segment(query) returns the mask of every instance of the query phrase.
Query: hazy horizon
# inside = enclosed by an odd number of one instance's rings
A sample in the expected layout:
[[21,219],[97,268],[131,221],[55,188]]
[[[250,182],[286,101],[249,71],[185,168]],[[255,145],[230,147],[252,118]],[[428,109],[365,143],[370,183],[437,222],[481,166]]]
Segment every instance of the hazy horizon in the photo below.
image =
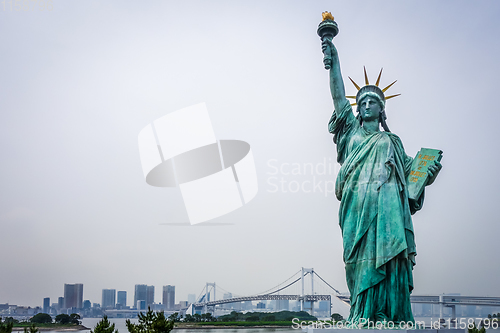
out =
[[[495,176],[499,161],[496,144],[499,116],[493,95],[500,72],[498,61],[500,25],[497,18],[500,8],[498,1],[325,1],[144,1],[140,2],[52,0],[53,9],[25,11],[0,10],[0,52],[3,65],[0,69],[1,192],[0,211],[2,270],[0,277],[0,303],[36,306],[49,296],[52,304],[63,293],[64,283],[84,283],[84,298],[100,304],[102,289],[126,290],[131,305],[135,284],[155,285],[155,302],[161,302],[161,286],[176,285],[176,303],[200,292],[208,281],[237,295],[252,295],[274,287],[303,267],[312,267],[337,290],[347,292],[338,215],[339,203],[331,191],[339,166],[336,162],[336,148],[326,127],[333,109],[317,28],[323,11],[331,11],[341,31],[333,41],[338,49],[347,95],[356,93],[347,76],[362,84],[364,65],[373,82],[383,67],[381,86],[397,80],[387,93],[402,95],[387,102],[388,126],[402,139],[407,155],[414,156],[421,147],[441,148],[443,169],[435,183],[426,190],[424,209],[413,216],[418,256],[414,272],[415,294],[460,293],[464,295],[500,296],[498,254],[500,250],[497,206],[500,178]],[[260,188],[254,200],[233,212],[195,227],[178,225],[189,222],[179,188],[158,188],[147,185],[142,173],[137,140],[140,130],[161,116],[205,101],[217,140],[241,140],[251,144]],[[290,194],[296,183],[307,189]],[[304,167],[307,163],[319,168],[311,173]],[[275,190],[282,180],[285,190]],[[321,181],[319,188],[308,185]]]

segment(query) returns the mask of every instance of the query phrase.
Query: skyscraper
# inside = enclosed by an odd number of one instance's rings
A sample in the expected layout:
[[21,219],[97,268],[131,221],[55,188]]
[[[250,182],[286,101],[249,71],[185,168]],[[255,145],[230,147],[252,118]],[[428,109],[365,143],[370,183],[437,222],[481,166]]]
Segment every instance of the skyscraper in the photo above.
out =
[[58,310],[63,309],[64,307],[64,297],[58,297]]
[[115,307],[116,301],[116,290],[114,289],[103,289],[102,292],[102,308],[105,309],[112,309]]
[[117,294],[117,304],[119,304],[123,307],[126,307],[127,303],[127,292],[125,291],[118,291]]
[[167,285],[168,286],[163,286],[163,304],[166,310],[174,310],[175,304],[175,286]]
[[43,299],[43,312],[47,314],[49,313],[50,307],[50,298],[48,297]]
[[146,291],[146,305],[147,307],[152,305],[154,302],[154,286],[147,286]]
[[154,302],[154,286],[149,286],[142,284],[137,284],[139,285],[135,285],[134,302],[134,306],[136,306],[138,301],[142,301],[141,300],[145,301],[146,307],[152,305]]
[[64,308],[74,308],[81,309],[83,306],[83,284],[64,284]]

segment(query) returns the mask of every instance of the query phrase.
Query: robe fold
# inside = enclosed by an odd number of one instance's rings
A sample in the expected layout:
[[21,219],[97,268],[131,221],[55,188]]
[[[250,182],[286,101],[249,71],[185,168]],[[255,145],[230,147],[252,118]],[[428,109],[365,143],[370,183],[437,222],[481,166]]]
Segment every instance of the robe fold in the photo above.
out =
[[422,207],[423,195],[417,200],[409,200],[406,180],[411,168],[412,158],[406,155],[401,141],[397,135],[387,132],[368,133],[354,116],[350,104],[346,103],[340,112],[334,112],[329,123],[329,130],[334,136],[334,142],[337,146],[338,162],[342,165],[337,177],[335,193],[340,203],[339,222],[342,233],[347,284],[351,295],[351,309],[348,321],[352,323],[357,322],[362,318],[373,321],[414,322],[410,302],[410,294],[413,288],[412,270],[415,263],[416,248],[411,215]]

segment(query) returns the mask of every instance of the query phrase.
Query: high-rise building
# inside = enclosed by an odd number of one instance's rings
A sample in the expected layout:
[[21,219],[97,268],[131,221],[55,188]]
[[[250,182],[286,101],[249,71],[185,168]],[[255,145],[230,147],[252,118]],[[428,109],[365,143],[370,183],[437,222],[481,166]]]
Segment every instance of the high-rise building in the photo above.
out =
[[64,308],[72,308],[81,309],[83,306],[83,284],[64,284]]
[[196,295],[194,294],[188,294],[188,302],[191,303],[191,304],[196,302]]
[[126,307],[127,303],[127,292],[125,291],[118,291],[117,294],[117,304],[119,304],[123,307]]
[[139,285],[135,285],[134,302],[134,306],[137,306],[137,302],[143,300],[146,302],[146,308],[154,303],[154,286],[149,286],[142,284],[137,284]]
[[137,305],[137,301],[144,300],[145,302],[146,298],[146,293],[147,285],[141,284],[136,284],[135,287],[134,297],[134,301],[133,305],[135,306]]
[[165,286],[163,286],[163,304],[166,310],[174,310],[175,304],[175,286],[169,285]]
[[50,298],[48,297],[43,299],[43,312],[47,314],[49,313],[50,307]]
[[281,311],[279,310],[284,310],[288,311],[289,309],[289,300],[285,300],[283,299],[281,300],[277,300],[276,309],[276,310]]
[[64,307],[64,297],[58,297],[58,310],[63,309]]
[[154,302],[154,286],[147,286],[146,291],[146,307],[147,307],[151,306]]
[[102,292],[102,308],[105,309],[112,309],[115,307],[116,301],[116,290],[114,289],[103,289]]
[[90,300],[85,300],[83,303],[83,308],[85,309],[89,309],[91,308],[91,304]]

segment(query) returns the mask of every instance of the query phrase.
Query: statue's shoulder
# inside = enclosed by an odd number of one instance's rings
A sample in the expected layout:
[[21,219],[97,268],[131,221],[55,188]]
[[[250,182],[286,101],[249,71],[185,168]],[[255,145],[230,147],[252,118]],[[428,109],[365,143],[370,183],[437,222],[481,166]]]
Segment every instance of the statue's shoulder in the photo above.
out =
[[404,152],[404,147],[402,142],[399,136],[391,132],[384,132],[390,139],[394,145],[398,148],[403,150]]

